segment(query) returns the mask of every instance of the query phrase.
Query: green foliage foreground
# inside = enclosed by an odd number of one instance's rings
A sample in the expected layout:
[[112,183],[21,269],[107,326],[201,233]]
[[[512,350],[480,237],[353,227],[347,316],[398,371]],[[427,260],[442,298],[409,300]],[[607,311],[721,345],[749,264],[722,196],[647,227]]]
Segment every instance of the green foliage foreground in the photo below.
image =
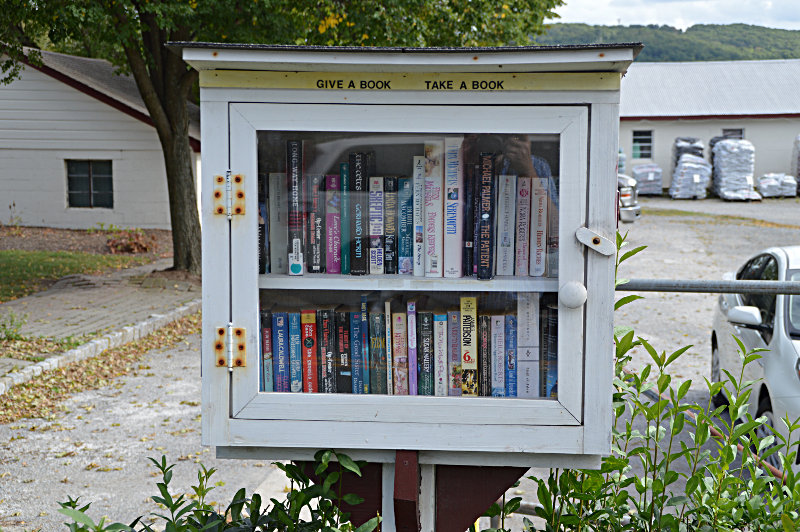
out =
[[[797,457],[798,420],[780,420],[788,426],[788,439],[768,425],[765,416],[754,420],[748,411],[753,383],[744,380],[744,367],[760,358],[758,350],[748,352],[739,341],[743,369],[737,376],[726,371],[722,382],[706,382],[709,398],[722,393],[728,404],[715,408],[710,398],[705,405],[686,400],[692,381],[674,382],[669,367],[687,351],[689,345],[670,353],[659,351],[629,328],[615,330],[616,355],[613,400],[614,419],[611,456],[603,458],[600,469],[551,470],[546,478],[536,478],[538,502],[535,521],[524,517],[525,531],[702,531],[795,531],[800,523],[800,478],[790,469]],[[170,512],[159,516],[168,531],[221,530],[254,531],[321,531],[354,530],[336,506],[342,501],[354,504],[361,500],[355,495],[342,495],[334,487],[342,474],[359,474],[360,466],[345,456],[328,451],[318,451],[315,468],[323,483],[313,486],[301,468],[291,464],[278,464],[294,486],[284,503],[273,499],[271,509],[263,508],[258,494],[249,499],[241,489],[224,512],[218,513],[204,502],[211,470],[202,469],[198,475],[197,500],[191,502],[169,495],[170,466],[154,461],[164,477],[155,500]],[[69,525],[71,531],[125,530],[148,531],[152,528],[139,523],[106,525],[93,523],[75,500],[62,503],[62,513],[75,520]],[[637,372],[627,371],[633,348],[644,348],[652,361]],[[519,507],[519,497],[500,505],[494,504],[485,515],[505,517]],[[643,246],[625,252],[625,237],[618,236],[617,265],[643,251]],[[784,472],[774,476],[762,462],[765,458],[777,456]],[[634,302],[639,296],[627,296],[617,301],[616,308]],[[379,516],[356,530],[362,532],[376,528]],[[338,470],[328,471],[329,461],[338,459]],[[301,509],[308,508],[310,518],[301,518]],[[490,532],[507,531],[504,527]]]

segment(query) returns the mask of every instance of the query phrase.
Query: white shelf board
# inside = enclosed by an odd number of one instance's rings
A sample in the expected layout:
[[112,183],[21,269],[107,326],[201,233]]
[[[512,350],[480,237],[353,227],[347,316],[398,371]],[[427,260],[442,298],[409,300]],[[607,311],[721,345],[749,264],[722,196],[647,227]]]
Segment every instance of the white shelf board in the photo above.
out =
[[299,276],[291,276],[283,274],[259,275],[259,289],[323,290],[350,290],[357,291],[374,290],[397,291],[505,292],[558,292],[558,278],[501,276],[488,280],[479,280],[474,277],[456,278],[430,278],[405,275],[368,275],[358,276],[331,274],[306,274]]

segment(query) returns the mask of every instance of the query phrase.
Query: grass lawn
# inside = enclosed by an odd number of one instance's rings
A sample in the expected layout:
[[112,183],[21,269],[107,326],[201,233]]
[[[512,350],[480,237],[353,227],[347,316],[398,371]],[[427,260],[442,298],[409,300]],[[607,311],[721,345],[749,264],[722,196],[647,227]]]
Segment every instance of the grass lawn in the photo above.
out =
[[72,274],[91,274],[114,268],[118,269],[146,262],[150,259],[142,256],[131,256],[98,254],[78,252],[52,251],[0,250],[0,303],[22,297],[41,289],[45,283]]

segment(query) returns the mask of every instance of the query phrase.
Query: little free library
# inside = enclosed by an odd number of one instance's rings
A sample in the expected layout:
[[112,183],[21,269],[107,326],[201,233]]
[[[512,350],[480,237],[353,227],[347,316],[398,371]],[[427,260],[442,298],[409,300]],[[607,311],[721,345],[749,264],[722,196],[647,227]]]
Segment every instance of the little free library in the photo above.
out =
[[373,466],[384,530],[394,530],[400,481],[410,465],[417,472],[421,529],[447,530],[440,522],[447,485],[468,471],[498,471],[499,494],[529,467],[595,467],[610,450],[618,130],[620,79],[641,48],[639,44],[457,49],[352,48],[173,43],[199,73],[202,122],[203,323],[202,362],[202,440],[222,457],[309,461],[318,449],[336,449]]

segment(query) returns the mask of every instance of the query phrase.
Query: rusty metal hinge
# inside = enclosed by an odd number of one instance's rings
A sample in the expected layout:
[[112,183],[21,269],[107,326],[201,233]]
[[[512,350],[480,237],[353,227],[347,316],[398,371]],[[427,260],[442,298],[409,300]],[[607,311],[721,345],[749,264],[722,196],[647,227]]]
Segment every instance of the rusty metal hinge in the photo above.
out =
[[236,367],[246,367],[246,355],[245,328],[235,327],[230,323],[226,326],[217,327],[214,342],[214,349],[216,364],[217,367],[226,367],[231,371]]
[[233,215],[241,215],[245,214],[245,205],[244,176],[241,174],[232,174],[229,169],[225,175],[214,175],[213,200],[213,210],[216,215],[226,215],[229,221]]

